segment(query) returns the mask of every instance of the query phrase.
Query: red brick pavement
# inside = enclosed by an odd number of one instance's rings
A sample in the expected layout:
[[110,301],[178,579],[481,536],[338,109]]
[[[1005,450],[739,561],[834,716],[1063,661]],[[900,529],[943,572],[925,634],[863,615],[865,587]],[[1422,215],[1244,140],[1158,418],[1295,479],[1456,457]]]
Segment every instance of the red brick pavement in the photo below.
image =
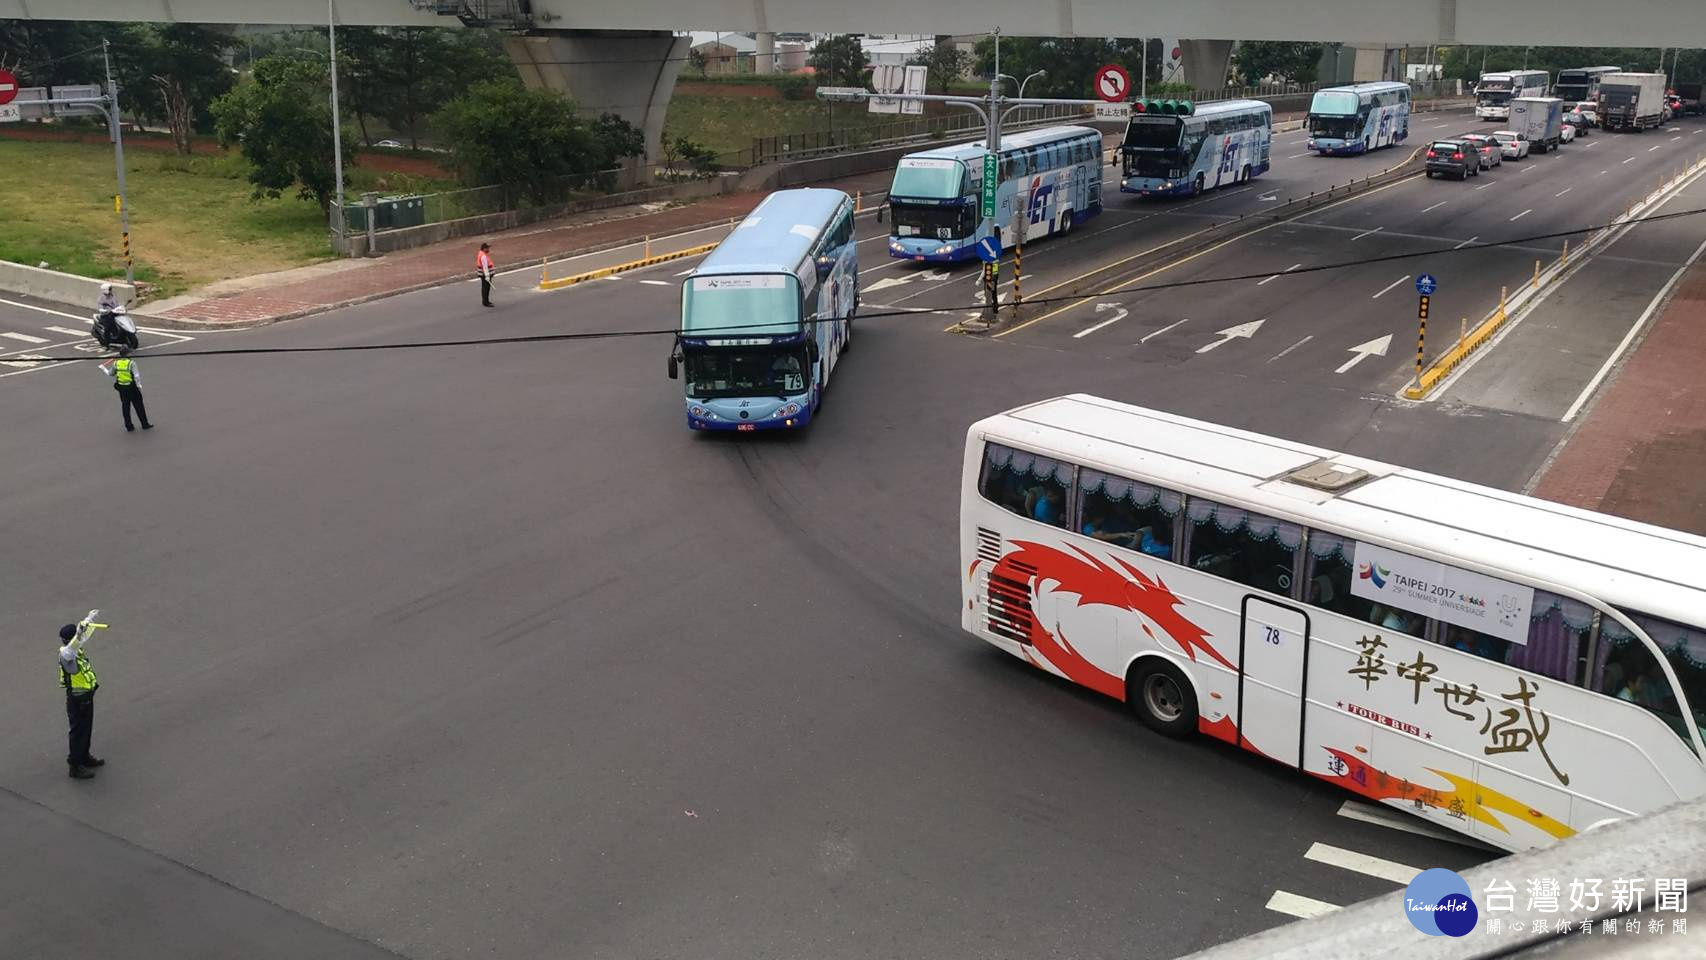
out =
[[[637,241],[647,234],[655,238],[744,216],[765,196],[765,192],[747,192],[716,197],[670,209],[635,215],[630,211],[600,211],[549,224],[454,240],[366,261],[337,272],[194,301],[154,315],[164,319],[218,324],[249,325],[295,317],[474,276],[474,256],[480,241],[489,241],[499,271]],[[834,185],[848,189],[881,190],[889,176],[885,173]]]
[[1658,318],[1590,408],[1534,490],[1535,495],[1563,503],[1700,534],[1706,534],[1706,380],[1701,369],[1706,360],[1706,261],[1701,261],[1684,277]]

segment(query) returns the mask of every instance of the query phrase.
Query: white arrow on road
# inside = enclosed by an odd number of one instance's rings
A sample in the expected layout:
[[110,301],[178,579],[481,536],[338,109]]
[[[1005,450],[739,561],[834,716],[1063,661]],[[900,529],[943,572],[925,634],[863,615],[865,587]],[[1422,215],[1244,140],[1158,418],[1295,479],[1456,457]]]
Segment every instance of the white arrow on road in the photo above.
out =
[[933,271],[917,274],[916,279],[934,282],[951,279],[952,273],[946,270],[933,270]]
[[887,288],[904,285],[910,282],[914,278],[910,277],[889,277],[877,281],[869,286],[864,288],[864,293],[873,293]]
[[1260,201],[1277,201],[1277,195],[1279,191],[1277,189],[1264,195],[1259,195],[1257,199]]
[[1380,338],[1360,344],[1348,349],[1355,355],[1340,366],[1334,371],[1341,374],[1346,372],[1370,355],[1385,357],[1393,336],[1389,334]]
[[1262,319],[1241,324],[1218,331],[1220,339],[1199,348],[1196,352],[1200,354],[1205,353],[1235,338],[1251,338],[1266,320]]
[[1075,334],[1073,338],[1081,338],[1125,318],[1128,314],[1127,310],[1117,303],[1098,303],[1095,311],[1099,314],[1110,309],[1117,311],[1114,317],[1103,321]]

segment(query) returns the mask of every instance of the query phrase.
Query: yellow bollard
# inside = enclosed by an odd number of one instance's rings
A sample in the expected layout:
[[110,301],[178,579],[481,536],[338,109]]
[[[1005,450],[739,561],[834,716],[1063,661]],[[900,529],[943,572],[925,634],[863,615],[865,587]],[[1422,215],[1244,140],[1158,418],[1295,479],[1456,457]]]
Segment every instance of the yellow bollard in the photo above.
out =
[[855,213],[857,214],[862,212],[862,191],[856,191],[855,204]]
[[1538,289],[1541,262],[1538,258],[1535,262],[1535,269],[1532,283],[1533,289]]
[[548,272],[548,259],[542,262],[542,267],[540,284],[542,288],[549,281]]
[[649,234],[644,237],[644,258],[649,260],[652,256],[652,251]]

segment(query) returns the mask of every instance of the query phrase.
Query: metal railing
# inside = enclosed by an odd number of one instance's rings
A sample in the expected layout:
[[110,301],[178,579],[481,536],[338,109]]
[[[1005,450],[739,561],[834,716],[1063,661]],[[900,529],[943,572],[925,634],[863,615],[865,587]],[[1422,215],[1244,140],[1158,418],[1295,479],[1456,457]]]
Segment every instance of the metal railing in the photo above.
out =
[[[970,111],[910,120],[754,138],[750,152],[752,164],[807,159],[828,154],[853,151],[900,144],[911,140],[926,141],[978,135],[984,132],[984,122]],[[1019,117],[1018,124],[1029,125],[1042,122],[1079,119],[1089,116],[1088,108],[1073,106],[1052,106],[1026,111]]]

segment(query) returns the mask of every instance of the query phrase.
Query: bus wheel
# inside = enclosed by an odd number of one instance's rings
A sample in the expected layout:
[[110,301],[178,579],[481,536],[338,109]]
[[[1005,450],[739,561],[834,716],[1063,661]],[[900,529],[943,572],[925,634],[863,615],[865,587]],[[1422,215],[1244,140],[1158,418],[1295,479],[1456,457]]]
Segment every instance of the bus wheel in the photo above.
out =
[[1185,737],[1193,731],[1197,722],[1197,706],[1193,687],[1180,670],[1162,657],[1145,657],[1133,665],[1127,680],[1127,701],[1147,726],[1159,733],[1176,738]]
[[1242,180],[1246,183],[1250,182],[1252,178],[1251,167],[1249,164],[1244,164],[1242,171]]
[[1058,233],[1063,236],[1071,232],[1073,225],[1073,213],[1070,209],[1064,212]]
[[1200,194],[1204,192],[1204,175],[1200,173],[1196,175],[1195,182],[1195,193]]

